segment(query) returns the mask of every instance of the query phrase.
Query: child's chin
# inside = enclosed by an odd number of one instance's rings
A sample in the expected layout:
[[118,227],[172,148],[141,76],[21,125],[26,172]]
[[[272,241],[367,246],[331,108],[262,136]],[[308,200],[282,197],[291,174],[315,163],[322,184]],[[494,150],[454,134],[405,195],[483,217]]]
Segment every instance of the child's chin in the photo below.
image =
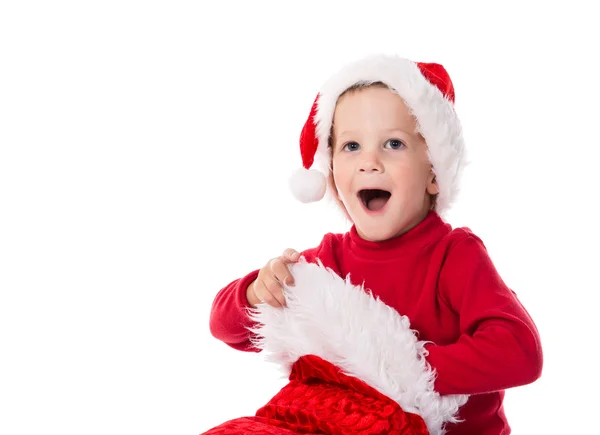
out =
[[368,226],[359,227],[361,235],[365,240],[376,242],[384,241],[389,239],[393,237],[393,231],[386,229],[382,229],[380,225],[379,227],[375,226],[367,225]]

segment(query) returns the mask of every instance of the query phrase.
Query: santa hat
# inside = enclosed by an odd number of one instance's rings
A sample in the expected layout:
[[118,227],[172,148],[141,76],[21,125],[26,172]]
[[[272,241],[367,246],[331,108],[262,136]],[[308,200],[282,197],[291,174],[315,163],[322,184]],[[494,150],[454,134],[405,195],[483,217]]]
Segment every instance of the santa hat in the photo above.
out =
[[[427,143],[429,156],[439,189],[435,209],[440,215],[448,209],[458,194],[460,177],[465,163],[465,150],[461,124],[454,108],[455,97],[453,84],[445,68],[441,64],[416,62],[396,56],[379,55],[368,57],[347,65],[328,80],[317,95],[300,136],[300,149],[302,160],[302,167],[293,174],[290,180],[290,187],[294,195],[299,201],[307,203],[321,200],[325,195],[327,183],[326,176],[330,170],[330,154],[328,146],[335,108],[340,95],[353,86],[362,84],[366,85],[376,82],[381,82],[402,97],[416,119],[419,131]],[[312,167],[320,166],[319,170]]]

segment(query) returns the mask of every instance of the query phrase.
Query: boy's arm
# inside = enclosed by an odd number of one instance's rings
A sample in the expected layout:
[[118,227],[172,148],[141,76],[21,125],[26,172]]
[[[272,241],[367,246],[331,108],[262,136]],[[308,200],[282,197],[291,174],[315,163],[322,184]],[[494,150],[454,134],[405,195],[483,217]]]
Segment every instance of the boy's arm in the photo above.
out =
[[427,345],[428,355],[427,360],[437,373],[435,388],[439,394],[475,394],[496,391],[532,383],[541,376],[543,358],[539,334],[533,321],[512,290],[508,288],[499,275],[480,239],[471,233],[451,248],[440,275],[440,300],[459,316],[461,335],[456,343],[444,346]]
[[209,326],[212,335],[226,344],[235,349],[243,351],[252,351],[257,352],[260,350],[252,346],[249,337],[250,333],[247,328],[254,326],[248,316],[247,311],[251,306],[247,298],[247,290],[249,285],[255,280],[258,275],[259,270],[255,270],[244,277],[237,279],[230,283],[218,292],[213,302],[210,315]]
[[[259,352],[260,350],[253,346],[250,340],[250,334],[249,327],[255,327],[248,315],[248,310],[252,308],[251,303],[255,305],[259,302],[255,300],[248,300],[248,288],[258,277],[259,269],[253,271],[244,277],[234,280],[218,292],[214,299],[211,310],[209,322],[210,331],[213,336],[236,350]],[[315,262],[321,251],[322,246],[331,246],[330,236],[326,235],[319,247],[308,249],[299,254],[308,262]]]

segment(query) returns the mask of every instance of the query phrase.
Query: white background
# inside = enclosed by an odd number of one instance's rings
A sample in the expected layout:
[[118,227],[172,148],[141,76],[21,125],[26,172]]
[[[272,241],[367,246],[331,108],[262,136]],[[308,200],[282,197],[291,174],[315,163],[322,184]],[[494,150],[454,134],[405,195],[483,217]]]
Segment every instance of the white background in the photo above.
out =
[[282,385],[278,372],[258,355],[234,351],[210,336],[207,319],[216,291],[289,247],[300,250],[316,245],[326,231],[345,231],[349,226],[329,204],[296,204],[287,189],[287,178],[300,164],[298,137],[319,86],[339,66],[364,54],[382,51],[444,64],[452,76],[472,162],[465,175],[462,197],[447,220],[455,226],[467,225],[483,239],[504,279],[518,294],[540,328],[545,354],[544,376],[535,384],[508,391],[505,406],[514,434],[591,432],[596,425],[598,378],[598,215],[597,186],[599,74],[597,17],[587,2],[499,2],[493,6],[486,2],[277,2],[123,1],[92,2],[1,2],[0,11],[0,434],[197,434],[232,418],[255,413]]

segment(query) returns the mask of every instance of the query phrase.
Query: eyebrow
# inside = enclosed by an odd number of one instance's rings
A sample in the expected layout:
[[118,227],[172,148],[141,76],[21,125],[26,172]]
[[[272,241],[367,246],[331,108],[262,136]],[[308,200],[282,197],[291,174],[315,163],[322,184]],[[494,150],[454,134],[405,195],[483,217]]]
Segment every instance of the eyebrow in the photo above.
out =
[[404,134],[412,135],[416,134],[416,130],[415,132],[410,132],[401,128],[392,128],[384,130],[389,133],[396,132],[400,132]]
[[352,130],[346,130],[341,132],[340,132],[336,135],[339,136],[343,136],[348,135],[352,136],[356,132]]
[[[401,133],[413,136],[418,135],[418,131],[410,132],[401,128],[389,128],[382,130],[388,133]],[[336,136],[341,137],[343,137],[347,135],[352,136],[357,132],[353,130],[344,130],[336,135]]]

